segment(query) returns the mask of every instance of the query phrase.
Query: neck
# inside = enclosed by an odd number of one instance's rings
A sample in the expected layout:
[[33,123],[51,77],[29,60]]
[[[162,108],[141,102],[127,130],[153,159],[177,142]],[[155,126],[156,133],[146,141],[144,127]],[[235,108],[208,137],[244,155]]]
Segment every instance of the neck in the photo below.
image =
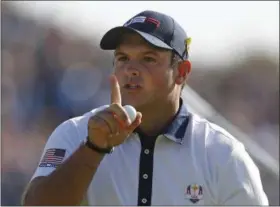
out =
[[159,134],[174,117],[178,111],[180,106],[180,101],[178,98],[175,102],[170,100],[166,102],[160,102],[159,104],[155,104],[152,106],[150,106],[146,109],[140,110],[142,114],[142,122],[139,128],[140,128],[141,132],[149,136],[155,136]]

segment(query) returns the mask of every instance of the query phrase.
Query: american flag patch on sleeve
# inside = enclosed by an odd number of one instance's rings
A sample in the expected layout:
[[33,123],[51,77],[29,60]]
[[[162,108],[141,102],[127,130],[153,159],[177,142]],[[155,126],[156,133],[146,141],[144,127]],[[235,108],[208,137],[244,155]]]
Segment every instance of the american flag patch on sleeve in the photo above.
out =
[[62,163],[64,156],[65,158],[66,151],[65,149],[61,149],[51,148],[53,149],[48,149],[42,159],[39,165],[39,167],[56,167]]

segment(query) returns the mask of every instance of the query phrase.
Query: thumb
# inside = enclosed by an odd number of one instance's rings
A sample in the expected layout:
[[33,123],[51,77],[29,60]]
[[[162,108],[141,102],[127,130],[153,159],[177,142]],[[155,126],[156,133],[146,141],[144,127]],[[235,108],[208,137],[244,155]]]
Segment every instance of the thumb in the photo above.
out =
[[141,124],[142,114],[139,112],[137,112],[135,120],[133,121],[127,129],[128,132],[131,133]]

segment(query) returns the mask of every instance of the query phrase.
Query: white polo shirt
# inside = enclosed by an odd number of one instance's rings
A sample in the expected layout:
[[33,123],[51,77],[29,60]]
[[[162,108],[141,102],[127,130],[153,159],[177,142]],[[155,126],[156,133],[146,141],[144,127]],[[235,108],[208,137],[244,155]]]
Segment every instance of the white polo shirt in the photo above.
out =
[[[176,117],[166,130],[156,138],[146,138],[139,132],[134,133],[122,144],[116,147],[114,152],[105,156],[100,165],[87,191],[87,197],[89,205],[268,205],[267,197],[263,190],[258,169],[246,151],[243,145],[222,128],[194,114],[189,113],[183,104]],[[32,179],[38,176],[46,176],[55,170],[55,163],[63,162],[77,149],[87,136],[87,121],[93,114],[108,106],[103,106],[81,116],[66,121],[56,128],[47,141],[40,163],[35,172]]]

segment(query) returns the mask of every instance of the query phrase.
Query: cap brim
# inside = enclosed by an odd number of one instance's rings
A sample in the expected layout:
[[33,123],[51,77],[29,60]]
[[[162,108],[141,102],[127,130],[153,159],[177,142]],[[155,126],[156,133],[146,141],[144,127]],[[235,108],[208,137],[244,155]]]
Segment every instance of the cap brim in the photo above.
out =
[[138,34],[146,40],[146,41],[154,46],[161,48],[168,49],[172,50],[172,48],[161,40],[156,37],[144,32],[131,28],[120,26],[122,27],[116,27],[108,31],[102,38],[100,44],[101,49],[106,50],[112,50],[116,49],[123,35],[128,32],[134,32]]

